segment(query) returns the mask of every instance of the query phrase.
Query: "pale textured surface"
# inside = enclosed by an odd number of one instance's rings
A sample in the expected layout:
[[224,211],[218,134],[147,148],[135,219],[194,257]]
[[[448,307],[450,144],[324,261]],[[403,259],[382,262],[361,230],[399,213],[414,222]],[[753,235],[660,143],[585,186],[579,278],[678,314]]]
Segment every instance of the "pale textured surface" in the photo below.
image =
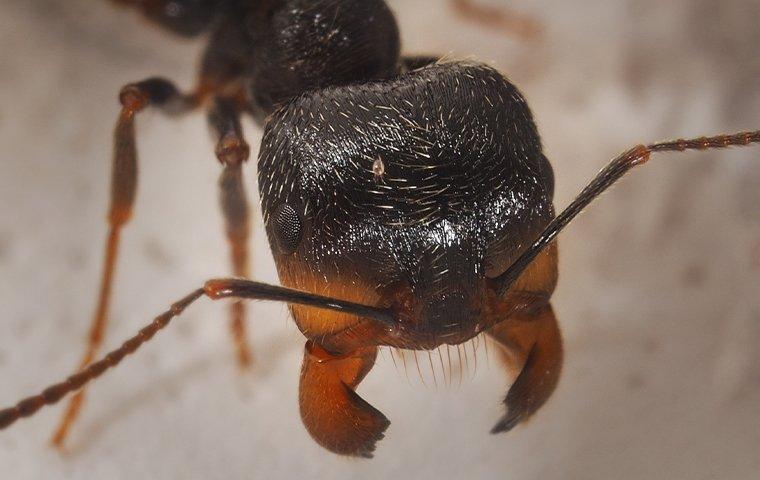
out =
[[[634,173],[583,215],[561,238],[561,282],[553,303],[564,328],[567,352],[564,376],[554,398],[531,423],[505,436],[490,436],[507,383],[492,357],[489,369],[481,355],[476,375],[458,387],[434,387],[421,385],[414,365],[410,367],[411,386],[385,354],[359,391],[394,422],[372,462],[335,457],[313,443],[299,422],[296,391],[302,340],[281,305],[253,304],[253,340],[257,364],[250,374],[239,376],[232,361],[224,306],[202,302],[136,356],[91,387],[87,408],[71,439],[71,454],[63,457],[45,445],[62,409],[55,407],[0,433],[0,477],[13,479],[240,478],[550,478],[753,479],[760,469],[760,149],[663,157]],[[190,86],[199,44],[176,41],[143,23],[131,12],[90,0],[4,0],[0,9],[0,406],[64,377],[79,360],[100,270],[112,124],[117,113],[116,92],[123,83],[158,73]],[[542,45],[522,44],[454,17],[440,0],[395,0],[407,52],[439,52],[491,62],[519,84],[533,108],[557,177],[557,206],[563,206],[610,157],[636,142],[760,127],[758,0],[514,1],[508,3],[540,17],[548,32]],[[202,280],[228,272],[215,188],[218,169],[201,114],[171,122],[156,113],[139,118],[141,175],[136,218],[126,232],[107,344],[113,346]],[[274,268],[259,224],[255,241],[255,278],[274,282]],[[256,148],[261,134],[248,123],[248,138]]]

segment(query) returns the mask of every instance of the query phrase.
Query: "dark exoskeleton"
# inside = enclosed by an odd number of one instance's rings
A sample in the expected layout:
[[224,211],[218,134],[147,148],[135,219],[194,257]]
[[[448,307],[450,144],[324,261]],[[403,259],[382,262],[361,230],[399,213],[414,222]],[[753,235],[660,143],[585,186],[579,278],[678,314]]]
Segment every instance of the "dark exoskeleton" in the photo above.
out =
[[[354,392],[373,365],[380,346],[422,350],[463,343],[484,332],[502,348],[503,358],[516,378],[505,399],[507,411],[492,432],[508,431],[544,404],[557,386],[563,358],[561,336],[549,301],[557,282],[557,233],[595,197],[634,166],[645,163],[653,152],[745,145],[760,141],[760,133],[754,132],[636,146],[612,161],[558,217],[552,205],[554,178],[529,109],[521,93],[494,68],[471,62],[439,62],[435,57],[401,57],[396,20],[383,0],[121,0],[140,8],[150,19],[182,36],[209,35],[197,87],[185,95],[166,80],[155,78],[127,85],[121,92],[122,111],[116,129],[112,203],[103,283],[89,347],[78,373],[0,413],[1,428],[78,389],[55,438],[62,442],[81,405],[82,386],[133,352],[198,297],[232,298],[232,325],[241,365],[251,361],[244,335],[245,313],[241,298],[265,299],[289,302],[296,324],[307,339],[301,375],[299,400],[302,420],[314,439],[333,453],[370,456],[390,421]],[[283,288],[235,278],[212,280],[177,303],[120,348],[93,363],[102,336],[120,229],[130,219],[136,184],[135,114],[150,105],[174,114],[207,105],[210,126],[217,142],[216,155],[222,164],[221,199],[235,276],[248,277],[248,212],[241,167],[250,154],[240,126],[240,115],[251,114],[265,129],[258,162],[259,189],[265,227]]]

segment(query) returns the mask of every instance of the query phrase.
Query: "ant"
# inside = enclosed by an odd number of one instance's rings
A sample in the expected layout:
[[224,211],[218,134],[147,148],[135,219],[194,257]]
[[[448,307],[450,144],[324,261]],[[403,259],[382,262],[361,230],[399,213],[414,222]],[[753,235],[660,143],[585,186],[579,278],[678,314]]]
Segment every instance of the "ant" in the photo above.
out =
[[[551,396],[559,380],[563,359],[561,335],[550,300],[557,283],[557,235],[594,199],[634,167],[645,164],[653,154],[760,144],[760,131],[638,145],[615,157],[558,216],[553,207],[554,177],[529,108],[519,90],[495,69],[475,62],[443,62],[435,57],[402,57],[395,18],[383,0],[119,0],[139,8],[149,19],[182,36],[210,33],[196,88],[185,94],[166,79],[152,78],[124,86],[119,96],[122,109],[116,124],[108,239],[102,281],[88,346],[77,373],[0,412],[0,429],[74,393],[53,441],[61,446],[82,405],[84,386],[137,350],[199,298],[232,298],[231,321],[239,364],[249,364],[250,352],[245,340],[245,299],[286,302],[306,340],[299,394],[301,418],[312,437],[326,449],[339,454],[370,457],[391,422],[354,391],[373,366],[380,346],[422,350],[463,343],[484,333],[502,347],[504,356],[519,373],[504,400],[506,411],[491,432],[507,432],[533,415]],[[175,115],[206,107],[222,172],[220,180],[221,200],[235,278],[213,279],[185,296],[119,347],[95,362],[103,337],[121,230],[131,217],[137,182],[136,115],[150,106]],[[259,188],[266,233],[283,287],[247,280],[249,220],[242,170],[250,152],[239,121],[247,113],[265,128],[258,161]],[[458,2],[465,13],[479,12],[472,2]]]

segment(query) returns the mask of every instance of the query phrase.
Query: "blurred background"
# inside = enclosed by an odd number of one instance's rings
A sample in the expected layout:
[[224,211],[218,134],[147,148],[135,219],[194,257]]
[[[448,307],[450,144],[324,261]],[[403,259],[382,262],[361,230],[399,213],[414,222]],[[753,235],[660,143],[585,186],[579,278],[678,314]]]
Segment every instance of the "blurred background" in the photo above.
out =
[[[553,302],[565,334],[566,358],[563,378],[553,398],[532,421],[504,436],[487,434],[500,415],[508,380],[494,357],[487,360],[481,344],[476,371],[471,357],[461,385],[432,384],[428,366],[424,384],[412,365],[407,376],[385,353],[358,391],[393,421],[371,462],[340,458],[318,447],[302,427],[296,402],[303,339],[280,304],[252,304],[250,331],[256,366],[240,376],[231,353],[225,305],[200,302],[137,355],[90,387],[86,409],[71,435],[66,456],[47,446],[62,409],[56,405],[0,434],[0,477],[19,479],[64,478],[264,478],[755,479],[760,465],[760,148],[662,156],[635,172],[595,203],[560,236],[561,280]],[[101,0],[4,0],[0,9],[0,407],[66,376],[78,364],[94,304],[104,241],[112,127],[118,112],[117,93],[124,83],[154,75],[169,77],[190,88],[202,42],[179,40],[144,22],[136,13]],[[484,5],[505,6],[538,19],[545,29],[541,41],[523,41],[459,17],[443,0],[390,0],[399,20],[405,53],[439,53],[484,61],[500,69],[520,87],[531,104],[557,177],[556,204],[560,209],[615,154],[639,142],[760,128],[760,0],[481,1]],[[228,274],[227,251],[217,204],[218,166],[202,114],[171,120],[150,111],[138,119],[141,176],[135,218],[125,231],[106,346],[116,346],[170,303],[208,278]],[[254,278],[275,283],[277,279],[258,214],[254,230]],[[247,138],[256,152],[262,133],[247,121]],[[252,160],[246,173],[254,206],[255,164]]]

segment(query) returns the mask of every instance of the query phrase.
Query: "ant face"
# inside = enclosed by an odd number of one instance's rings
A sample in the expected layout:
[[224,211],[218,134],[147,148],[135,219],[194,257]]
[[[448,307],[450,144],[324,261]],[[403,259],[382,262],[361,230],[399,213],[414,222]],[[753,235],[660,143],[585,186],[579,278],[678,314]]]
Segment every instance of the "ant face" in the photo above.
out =
[[[551,217],[551,171],[542,154],[529,112],[518,92],[501,75],[484,66],[445,67],[434,65],[389,81],[327,90],[301,97],[274,115],[265,133],[259,163],[260,190],[268,235],[283,283],[296,288],[307,288],[316,283],[341,286],[329,292],[339,298],[395,308],[399,317],[419,336],[458,341],[477,332],[484,324],[483,313],[492,294],[487,277],[497,276],[511,260],[514,252]],[[486,84],[493,96],[472,95]],[[481,112],[476,119],[467,112],[476,109]]]

